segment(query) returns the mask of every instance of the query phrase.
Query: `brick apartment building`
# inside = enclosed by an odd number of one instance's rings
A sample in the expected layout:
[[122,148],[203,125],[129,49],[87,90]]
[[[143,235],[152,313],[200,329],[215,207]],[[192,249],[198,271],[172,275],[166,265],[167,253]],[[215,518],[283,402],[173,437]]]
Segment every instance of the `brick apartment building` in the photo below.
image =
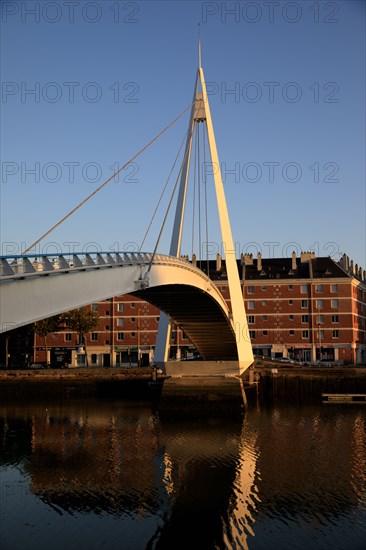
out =
[[[260,256],[243,255],[237,263],[242,286],[251,340],[254,354],[270,357],[288,357],[312,363],[319,361],[346,364],[366,364],[366,273],[345,255],[337,262],[329,257],[316,258],[314,253],[304,251],[298,258],[294,252],[291,258],[264,259]],[[100,318],[98,329],[87,336],[87,348],[90,366],[102,366],[131,364],[152,362],[159,318],[159,309],[131,295],[123,295],[88,306],[98,311]],[[50,362],[64,361],[74,366],[85,364],[85,351],[81,346],[76,334],[68,330],[48,335],[49,357]],[[230,306],[229,292],[224,260],[218,255],[215,261],[203,262],[201,267],[215,283]],[[170,357],[186,357],[192,354],[194,349],[186,335],[179,327],[172,326]],[[34,345],[34,363],[46,361],[43,337],[36,335]]]

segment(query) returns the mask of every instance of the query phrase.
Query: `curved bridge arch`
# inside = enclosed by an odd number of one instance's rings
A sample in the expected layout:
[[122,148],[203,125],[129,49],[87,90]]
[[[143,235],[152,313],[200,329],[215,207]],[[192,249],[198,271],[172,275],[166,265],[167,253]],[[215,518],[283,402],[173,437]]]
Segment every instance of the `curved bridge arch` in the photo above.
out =
[[147,282],[146,273],[151,260],[151,254],[107,253],[77,255],[59,255],[56,261],[50,262],[54,255],[18,257],[1,257],[2,268],[0,290],[1,316],[1,332],[2,332],[105,299],[124,294],[134,294],[163,310],[184,330],[205,360],[230,360],[234,361],[238,359],[235,333],[227,304],[217,288],[204,273],[185,260],[167,256],[158,255],[154,258]]

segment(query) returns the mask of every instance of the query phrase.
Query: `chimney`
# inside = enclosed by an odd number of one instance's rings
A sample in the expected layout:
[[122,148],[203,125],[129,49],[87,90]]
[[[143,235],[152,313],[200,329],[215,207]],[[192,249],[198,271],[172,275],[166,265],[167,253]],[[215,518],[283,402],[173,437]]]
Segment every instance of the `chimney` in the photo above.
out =
[[197,264],[196,256],[194,253],[192,256],[192,265],[196,266]]
[[262,271],[262,259],[261,254],[259,251],[257,254],[257,269],[258,271]]
[[302,264],[303,263],[308,262],[313,259],[315,259],[315,252],[309,251],[304,251],[306,252],[301,252],[300,259]]
[[339,260],[339,262],[338,262],[341,267],[345,270],[346,268],[346,256],[344,253],[341,258]]
[[353,275],[354,273],[354,263],[352,259],[350,262],[350,274]]
[[292,270],[296,270],[297,266],[296,256],[296,252],[294,250],[292,253],[292,267],[291,265]]
[[218,253],[216,257],[216,271],[220,271],[221,270],[222,262],[222,258],[220,254]]
[[347,256],[346,256],[346,265],[345,269],[348,274],[350,267],[349,257]]

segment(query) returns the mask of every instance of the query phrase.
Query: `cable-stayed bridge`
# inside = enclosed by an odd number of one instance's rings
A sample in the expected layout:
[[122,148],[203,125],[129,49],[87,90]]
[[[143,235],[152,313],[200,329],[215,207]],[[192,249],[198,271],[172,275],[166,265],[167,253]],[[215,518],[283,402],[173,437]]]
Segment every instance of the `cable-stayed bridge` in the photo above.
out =
[[[0,321],[0,332],[5,332],[20,326],[101,300],[124,294],[134,294],[156,306],[161,310],[155,353],[155,362],[167,370],[171,320],[181,327],[199,351],[203,361],[187,362],[180,366],[184,372],[207,374],[241,373],[253,363],[253,357],[235,254],[219,161],[199,48],[199,61],[182,163],[154,251],[150,253],[106,252],[43,255],[27,254],[36,245],[114,178],[116,173],[84,200],[27,249],[22,256],[1,256],[0,291],[1,316]],[[213,177],[220,222],[222,241],[225,245],[225,259],[231,306],[230,310],[218,289],[205,273],[181,257],[181,248],[188,184],[192,158],[200,166],[200,154],[199,143],[202,125],[206,133],[211,162],[214,167]],[[161,255],[157,250],[176,189],[178,193],[169,255]],[[121,168],[118,173],[154,142],[180,118],[187,109]],[[192,152],[194,142],[197,150]]]

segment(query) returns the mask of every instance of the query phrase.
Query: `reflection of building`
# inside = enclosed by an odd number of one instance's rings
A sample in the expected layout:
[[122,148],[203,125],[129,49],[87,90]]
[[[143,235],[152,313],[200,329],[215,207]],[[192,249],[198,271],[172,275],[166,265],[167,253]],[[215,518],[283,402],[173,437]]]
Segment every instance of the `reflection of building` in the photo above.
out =
[[[274,525],[278,519],[286,521],[288,526],[293,523],[294,531],[299,532],[302,521],[309,522],[309,517],[314,528],[321,536],[322,528],[328,524],[328,529],[322,534],[331,538],[333,526],[338,525],[342,530],[342,519],[347,515],[357,515],[357,507],[364,508],[366,500],[366,477],[365,473],[366,455],[366,437],[364,411],[348,408],[336,411],[333,406],[317,407],[288,407],[278,406],[259,418],[257,412],[249,411],[246,418],[248,431],[257,433],[256,447],[260,450],[256,461],[257,477],[256,481],[262,525],[266,524],[270,537],[275,531]],[[349,548],[362,548],[363,544],[354,546],[350,541]],[[328,538],[324,547],[333,546]],[[319,549],[322,545],[322,539],[318,538]],[[278,547],[274,540],[273,547]]]
[[46,501],[66,509],[113,510],[117,512],[121,510],[134,510],[142,513],[155,498],[160,481],[160,474],[153,461],[158,449],[157,430],[149,410],[139,410],[137,422],[134,412],[128,408],[100,409],[74,407],[62,409],[50,406],[46,414],[37,413],[33,416],[32,429],[32,451],[29,469],[31,479],[30,490]]
[[[6,471],[17,468],[24,474],[21,489],[3,481],[2,516],[31,517],[31,534],[44,530],[50,541],[53,534],[62,536],[59,522],[52,519],[67,510],[75,530],[80,530],[79,517],[88,514],[93,534],[97,535],[93,522],[108,517],[118,519],[113,524],[107,519],[100,533],[105,537],[119,528],[120,541],[105,547],[119,547],[142,548],[307,548],[364,548],[364,513],[366,501],[366,450],[365,411],[360,407],[294,406],[262,407],[248,410],[244,415],[223,415],[221,411],[211,414],[159,412],[137,405],[83,400],[74,402],[65,400],[57,404],[31,403],[3,405],[0,417],[0,466]],[[134,547],[128,538],[132,521],[140,537]],[[29,490],[47,505],[47,513],[37,499],[28,498]],[[14,508],[15,497],[21,507]],[[65,529],[69,522],[61,518]]]
[[[291,258],[262,259],[260,253],[255,260],[251,255],[243,255],[237,263],[242,284],[250,337],[255,354],[267,356],[288,357],[309,362],[315,361],[366,364],[366,273],[344,255],[338,264],[330,258],[316,258],[314,253],[303,253],[297,258],[294,252]],[[99,329],[87,336],[89,359],[90,365],[101,366],[137,363],[138,359],[146,364],[152,361],[160,311],[130,294],[90,305],[100,314]],[[48,344],[51,349],[50,361],[56,361],[58,357],[73,365],[84,365],[85,353],[79,346],[77,335],[67,330],[48,336]],[[197,263],[202,270],[208,273],[230,305],[229,293],[224,261],[218,254],[216,261]],[[173,327],[171,339],[171,357],[191,357],[193,349],[185,333],[178,327]],[[37,337],[34,357],[35,363],[46,360],[43,338]]]

